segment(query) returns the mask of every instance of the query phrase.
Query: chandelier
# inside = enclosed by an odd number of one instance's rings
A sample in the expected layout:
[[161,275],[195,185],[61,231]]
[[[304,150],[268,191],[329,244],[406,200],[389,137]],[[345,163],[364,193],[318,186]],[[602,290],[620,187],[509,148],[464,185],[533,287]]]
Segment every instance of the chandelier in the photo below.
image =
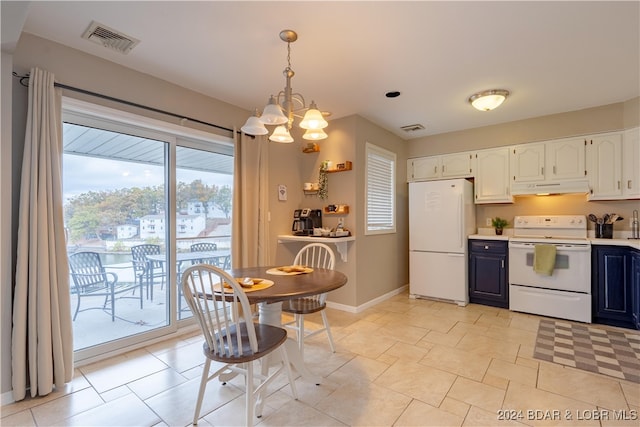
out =
[[[319,140],[327,138],[327,134],[323,130],[328,124],[314,102],[312,100],[308,108],[302,95],[298,93],[293,93],[291,80],[295,74],[291,67],[290,54],[290,45],[297,40],[298,36],[294,30],[282,30],[279,35],[280,39],[287,43],[287,66],[283,72],[286,79],[286,85],[284,91],[280,91],[277,96],[271,95],[261,115],[256,108],[254,116],[249,117],[247,121],[240,129],[245,133],[251,135],[265,135],[270,132],[264,125],[276,126],[269,138],[273,142],[290,143],[294,141],[290,133],[295,118],[302,118],[299,124],[300,128],[307,129],[302,138],[309,140]],[[298,115],[305,111],[304,116]]]

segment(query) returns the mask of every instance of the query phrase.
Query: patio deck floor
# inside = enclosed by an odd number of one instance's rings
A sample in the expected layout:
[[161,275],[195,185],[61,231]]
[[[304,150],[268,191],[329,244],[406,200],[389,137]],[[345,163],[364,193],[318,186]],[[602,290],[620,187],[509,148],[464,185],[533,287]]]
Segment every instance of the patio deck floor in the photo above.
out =
[[[150,331],[168,324],[169,314],[169,308],[167,302],[169,298],[168,292],[169,288],[166,278],[163,287],[157,280],[154,285],[153,300],[147,297],[146,288],[143,297],[143,309],[140,308],[140,300],[136,298],[138,290],[121,294],[116,297],[115,308],[115,321],[111,320],[110,304],[107,304],[107,309],[102,309],[105,297],[83,297],[80,306],[80,310],[90,307],[97,308],[79,312],[73,324],[74,342],[74,350],[79,350],[125,337]],[[124,263],[105,266],[106,271],[117,273],[119,283],[132,283],[136,280],[131,263]],[[191,313],[183,299],[181,307],[182,311],[180,318],[191,317]],[[75,312],[77,301],[76,294],[71,294],[71,315]],[[72,288],[74,282],[70,281]]]

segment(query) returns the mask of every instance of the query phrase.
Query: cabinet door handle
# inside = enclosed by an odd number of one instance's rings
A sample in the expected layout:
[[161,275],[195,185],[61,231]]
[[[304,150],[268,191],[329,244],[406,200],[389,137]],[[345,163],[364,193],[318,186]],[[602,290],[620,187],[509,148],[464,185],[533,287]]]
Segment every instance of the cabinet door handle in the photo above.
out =
[[544,167],[541,167],[541,175],[544,175]]
[[633,188],[632,187],[632,180],[628,180],[627,187],[629,189]]
[[437,173],[437,166],[434,166],[434,173]]
[[621,187],[621,182],[619,181],[617,181],[617,189],[620,189]]
[[443,165],[442,165],[442,172],[443,174],[445,170],[445,166]]
[[484,248],[486,250],[490,249],[489,248],[489,246],[485,245]]
[[554,165],[553,168],[553,173],[555,176],[556,172],[556,165]]
[[504,269],[505,265],[504,260],[501,260],[501,268]]

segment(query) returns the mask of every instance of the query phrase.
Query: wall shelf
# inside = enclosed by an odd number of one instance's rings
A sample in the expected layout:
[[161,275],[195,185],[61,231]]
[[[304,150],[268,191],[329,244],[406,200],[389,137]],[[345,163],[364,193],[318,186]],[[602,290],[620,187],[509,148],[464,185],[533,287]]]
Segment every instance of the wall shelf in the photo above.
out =
[[337,215],[335,216],[341,215],[345,215],[349,214],[349,206],[347,205],[336,205],[336,210],[334,211],[330,211],[328,207],[324,207],[322,212],[326,215]]
[[352,162],[350,161],[345,161],[345,162],[337,164],[335,167],[327,170],[326,173],[331,173],[342,172],[352,170]]
[[308,143],[303,147],[302,151],[305,153],[311,153],[318,152],[320,151],[320,147],[314,142],[310,142],[312,143]]

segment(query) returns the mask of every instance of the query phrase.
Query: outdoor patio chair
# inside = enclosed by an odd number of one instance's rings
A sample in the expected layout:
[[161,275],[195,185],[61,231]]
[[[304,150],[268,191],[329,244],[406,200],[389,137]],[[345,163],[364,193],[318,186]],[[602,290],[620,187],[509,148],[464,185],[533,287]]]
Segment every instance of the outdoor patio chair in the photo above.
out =
[[[230,274],[219,268],[208,264],[199,264],[185,269],[181,282],[184,296],[200,327],[205,339],[203,346],[205,361],[194,415],[193,424],[197,424],[207,383],[217,377],[238,374],[244,375],[246,399],[245,404],[245,426],[253,425],[254,415],[261,416],[266,388],[280,373],[286,370],[294,398],[298,399],[293,376],[284,344],[287,338],[287,331],[280,327],[253,322],[248,299],[242,288]],[[269,362],[271,358],[264,358],[275,350],[279,350],[281,363],[275,371],[269,374]],[[261,373],[254,372],[254,363],[257,359],[262,361]],[[222,363],[212,374],[209,373],[211,361]],[[219,294],[224,289],[224,297]]]
[[[325,312],[327,293],[307,297],[289,300],[283,302],[282,311],[294,315],[294,320],[283,325],[283,326],[296,332],[300,353],[302,356],[304,353],[304,339],[326,331],[332,353],[335,349],[328,320]],[[310,267],[330,269],[334,269],[335,261],[335,256],[330,247],[322,243],[310,243],[301,249],[296,256],[293,262],[294,265],[302,265]],[[304,315],[320,312],[323,322],[323,328],[314,330],[305,329],[304,322]]]
[[[203,242],[199,243],[191,244],[190,248],[191,252],[213,252],[217,250],[217,244],[208,242]],[[196,260],[192,260],[191,263],[193,265],[203,263],[205,263],[218,266],[215,258],[208,258],[206,259]]]
[[[125,296],[119,298],[131,298],[140,299],[140,308],[143,308],[142,284],[134,283],[118,283],[118,278],[116,274],[111,272],[106,272],[101,262],[100,255],[95,252],[78,252],[69,256],[69,263],[73,286],[72,293],[75,293],[77,297],[77,304],[73,318],[74,322],[79,312],[91,309],[100,309],[107,310],[107,304],[110,303],[110,309],[112,321],[115,321],[115,305],[116,295],[131,291],[133,295],[136,287],[140,288],[139,296]],[[104,295],[104,302],[101,307],[90,307],[80,310],[81,299],[88,297],[98,297]]]
[[147,255],[157,255],[161,254],[161,249],[160,245],[152,244],[141,244],[143,245],[132,246],[131,248],[132,260],[134,272],[140,284],[146,283],[147,291],[147,299],[151,294],[151,300],[153,300],[153,287],[156,278],[160,278],[161,282],[161,289],[163,289],[165,278],[165,263],[161,261],[152,261],[147,259]]

